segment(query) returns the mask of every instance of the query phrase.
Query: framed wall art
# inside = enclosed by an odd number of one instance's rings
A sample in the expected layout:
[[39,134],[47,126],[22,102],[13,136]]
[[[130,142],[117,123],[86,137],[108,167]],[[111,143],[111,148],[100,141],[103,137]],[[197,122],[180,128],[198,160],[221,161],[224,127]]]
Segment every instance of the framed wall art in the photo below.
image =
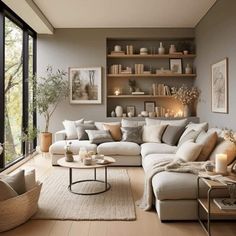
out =
[[211,66],[211,79],[212,101],[211,106],[212,104],[212,112],[223,113],[228,113],[228,59],[226,58],[216,63]]
[[129,112],[132,114],[132,117],[136,116],[135,115],[135,106],[131,105],[127,105],[126,108],[127,116]]
[[172,72],[182,74],[182,59],[170,59],[169,64],[170,62],[170,69]]
[[155,101],[145,101],[144,104],[144,111],[151,112],[155,112],[155,108],[156,104]]
[[102,100],[101,96],[102,92],[102,74],[102,68],[100,67],[94,67],[90,68],[69,68],[70,91],[70,103],[73,104],[101,104]]

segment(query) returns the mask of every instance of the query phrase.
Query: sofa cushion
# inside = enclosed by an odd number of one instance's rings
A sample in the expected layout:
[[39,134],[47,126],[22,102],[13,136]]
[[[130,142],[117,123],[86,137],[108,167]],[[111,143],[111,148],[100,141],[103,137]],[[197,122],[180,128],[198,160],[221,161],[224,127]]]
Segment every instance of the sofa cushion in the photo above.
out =
[[185,127],[183,126],[178,126],[168,125],[163,134],[162,139],[163,142],[169,145],[174,146],[176,145],[180,137],[184,131]]
[[111,124],[107,123],[104,123],[103,126],[104,130],[109,130],[112,137],[114,141],[120,141],[122,137],[121,131],[120,127],[121,128],[120,124],[118,125]]
[[193,143],[195,142],[190,140],[185,142],[178,148],[178,149],[176,153],[176,158],[179,158],[188,162],[195,161],[198,157],[203,147],[203,145],[197,143]]
[[98,144],[106,142],[112,142],[113,140],[112,138],[109,130],[88,130],[84,131],[88,134],[89,139],[92,144]]
[[97,147],[97,151],[99,154],[110,155],[125,155],[129,156],[136,155],[140,155],[140,151],[141,149],[139,145],[135,143],[131,142],[111,142],[107,143],[103,143],[101,144]]
[[88,135],[85,131],[86,130],[97,130],[96,126],[93,124],[79,124],[76,128],[78,139],[79,140],[89,140]]
[[143,128],[142,138],[143,142],[150,142],[157,143],[161,143],[161,139],[164,131],[165,131],[167,125],[148,125],[150,126],[144,125]]
[[122,136],[122,141],[129,142],[135,142],[133,143],[141,144],[142,142],[142,131],[143,127],[139,126],[137,127],[123,127],[121,128]]
[[103,128],[104,123],[111,125],[121,125],[121,122],[96,122],[94,123],[98,130],[104,130],[104,126]]
[[[74,155],[78,155],[81,147],[85,147],[87,151],[92,151],[96,153],[97,147],[97,145],[95,144],[90,144],[92,143],[88,140],[80,140],[82,141],[76,140],[70,140],[71,144],[71,149]],[[50,146],[49,151],[52,154],[56,154],[63,155],[65,154],[65,150],[64,148],[67,142],[63,141],[57,141]]]
[[62,122],[66,132],[67,139],[77,139],[77,133],[76,129],[77,125],[82,124],[84,123],[84,119],[79,119],[81,120],[74,121],[66,120]]
[[196,143],[202,144],[203,146],[203,147],[198,158],[197,157],[197,161],[204,161],[208,160],[209,157],[211,152],[212,152],[216,145],[218,137],[216,132],[209,133],[204,131],[202,131],[199,135],[196,140]]
[[145,121],[138,121],[126,119],[123,118],[121,122],[121,126],[124,127],[137,127],[145,125]]
[[171,146],[164,143],[145,143],[141,145],[141,153],[142,157],[144,157],[150,154],[172,154],[176,152],[177,151],[177,147],[175,146]]
[[165,161],[173,160],[176,157],[175,154],[150,154],[142,158],[142,165],[144,169],[145,173],[146,172],[150,171],[150,169],[154,164],[159,163]]
[[3,201],[8,199],[11,198],[18,196],[17,192],[12,188],[9,184],[2,180],[0,180],[0,201]]
[[181,138],[178,143],[178,147],[179,147],[185,142],[191,140],[195,141],[200,133],[202,131],[200,130],[196,130],[198,131],[193,130],[189,131],[185,136],[182,137],[181,135]]
[[185,126],[187,123],[187,119],[173,120],[166,120],[147,118],[145,120],[147,125],[168,125],[181,126]]

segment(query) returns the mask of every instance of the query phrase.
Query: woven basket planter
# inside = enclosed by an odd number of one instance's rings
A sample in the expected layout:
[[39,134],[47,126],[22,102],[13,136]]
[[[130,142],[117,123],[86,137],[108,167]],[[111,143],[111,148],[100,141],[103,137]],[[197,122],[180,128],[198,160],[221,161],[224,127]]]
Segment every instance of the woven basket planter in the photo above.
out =
[[40,194],[42,183],[37,183],[37,185],[33,188],[27,192],[23,194],[13,198],[8,199],[4,201],[0,201],[0,232],[1,232],[9,230],[26,222],[31,216],[35,214],[38,208],[38,201]]

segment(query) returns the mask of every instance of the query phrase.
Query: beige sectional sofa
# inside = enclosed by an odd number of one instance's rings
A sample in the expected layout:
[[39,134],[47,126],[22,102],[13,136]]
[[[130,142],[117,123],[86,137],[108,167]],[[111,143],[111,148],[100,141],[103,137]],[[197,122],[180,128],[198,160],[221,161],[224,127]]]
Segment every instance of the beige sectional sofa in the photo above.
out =
[[[153,193],[155,197],[155,205],[158,215],[161,220],[197,220],[197,176],[189,173],[183,173],[165,172],[165,171],[155,175],[152,179],[152,183]],[[102,143],[98,145],[92,144],[88,141],[71,140],[72,144],[72,150],[74,154],[78,154],[80,147],[85,147],[89,150],[114,157],[116,161],[115,165],[120,166],[142,166],[145,173],[149,170],[149,167],[159,162],[166,160],[173,160],[176,156],[176,151],[178,150],[178,146],[173,146],[163,143],[144,143],[140,145],[132,142],[112,142]],[[65,131],[61,131],[55,134],[55,143],[50,148],[50,153],[52,157],[52,164],[57,166],[57,160],[64,156],[64,147],[66,143]],[[187,122],[186,120],[178,121],[165,121],[166,124],[176,125],[180,125]],[[236,147],[233,146],[230,155],[236,156]],[[217,132],[220,134],[221,130],[213,129],[207,132]],[[212,161],[215,154],[213,150],[213,157],[209,157]],[[207,126],[203,126],[205,130]],[[152,123],[155,121],[148,121]]]

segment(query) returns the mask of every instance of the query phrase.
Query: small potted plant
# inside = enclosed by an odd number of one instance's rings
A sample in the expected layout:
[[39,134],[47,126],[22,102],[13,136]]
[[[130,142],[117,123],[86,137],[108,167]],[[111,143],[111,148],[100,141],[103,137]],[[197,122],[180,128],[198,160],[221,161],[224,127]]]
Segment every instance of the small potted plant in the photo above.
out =
[[59,70],[53,71],[52,66],[48,66],[46,71],[46,75],[41,77],[33,76],[33,84],[35,93],[34,102],[34,108],[37,109],[38,114],[42,115],[45,120],[45,127],[43,131],[40,135],[40,148],[42,152],[48,152],[49,148],[52,143],[52,133],[49,132],[49,128],[50,120],[58,105],[62,101],[66,99],[69,95],[69,84],[67,76],[66,78],[67,73],[63,70]]
[[197,87],[188,88],[186,85],[182,85],[179,89],[173,88],[172,89],[172,94],[174,98],[180,101],[183,106],[183,113],[184,117],[188,117],[191,116],[191,112],[190,107],[191,104],[198,99],[200,93]]

